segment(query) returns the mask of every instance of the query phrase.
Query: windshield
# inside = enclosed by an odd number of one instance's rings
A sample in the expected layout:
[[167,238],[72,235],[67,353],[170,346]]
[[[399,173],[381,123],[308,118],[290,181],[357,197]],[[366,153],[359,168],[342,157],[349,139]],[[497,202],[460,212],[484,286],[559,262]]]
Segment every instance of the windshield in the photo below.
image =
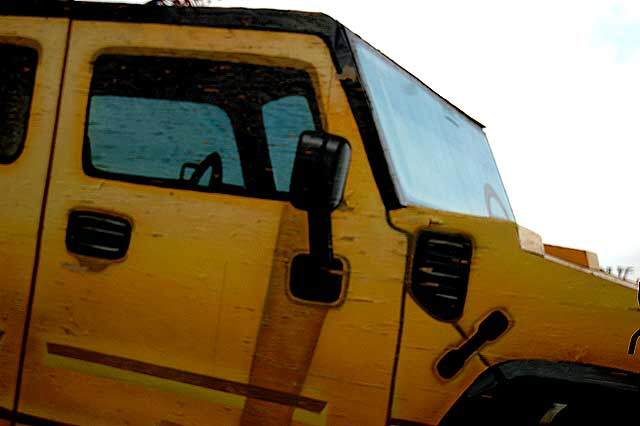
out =
[[369,99],[372,105],[377,127],[401,201],[405,204],[421,206],[465,214],[515,220],[486,137],[480,125],[472,120],[380,53],[354,35],[352,39],[360,72]]

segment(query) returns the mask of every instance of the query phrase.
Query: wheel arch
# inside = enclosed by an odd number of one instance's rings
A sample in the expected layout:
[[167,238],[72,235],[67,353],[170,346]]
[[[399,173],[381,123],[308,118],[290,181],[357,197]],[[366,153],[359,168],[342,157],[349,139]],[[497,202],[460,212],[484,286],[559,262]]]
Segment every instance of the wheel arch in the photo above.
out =
[[615,402],[617,407],[632,408],[640,396],[640,374],[628,371],[606,367],[573,362],[540,360],[511,360],[492,366],[485,370],[462,395],[442,420],[441,425],[456,425],[472,417],[477,418],[485,413],[508,412],[529,413],[533,416],[543,415],[554,401],[565,404],[578,403],[582,405],[595,404],[601,405],[605,402]]

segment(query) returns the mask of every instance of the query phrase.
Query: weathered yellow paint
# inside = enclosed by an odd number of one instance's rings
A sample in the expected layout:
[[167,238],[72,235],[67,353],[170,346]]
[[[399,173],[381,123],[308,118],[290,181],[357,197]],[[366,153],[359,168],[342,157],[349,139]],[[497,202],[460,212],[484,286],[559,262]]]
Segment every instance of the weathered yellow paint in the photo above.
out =
[[[502,309],[510,317],[511,327],[502,337],[482,348],[481,353],[490,364],[519,359],[539,359],[576,362],[640,372],[640,362],[626,354],[630,337],[638,327],[640,319],[634,285],[610,278],[598,272],[525,251],[521,248],[517,224],[496,219],[482,218],[420,208],[407,208],[391,212],[391,222],[405,231],[415,233],[422,229],[463,234],[471,237],[474,247],[467,300],[463,316],[458,324],[467,335],[472,334],[479,320],[495,309]],[[430,373],[436,360],[432,354],[443,354],[445,350],[459,345],[461,339],[452,334],[446,340],[444,328],[449,326],[435,324],[411,302],[407,304],[393,416],[436,425],[448,408],[483,367],[473,359],[452,381],[436,386]],[[421,369],[414,360],[419,350],[425,353]],[[411,374],[426,378],[424,383],[411,378]]]
[[0,186],[2,193],[0,200],[0,269],[2,276],[0,280],[0,331],[5,332],[0,339],[0,407],[11,408],[13,404],[16,379],[35,252],[36,241],[46,174],[53,132],[68,21],[64,19],[53,19],[0,16],[0,43],[14,44],[36,48],[39,56],[27,135],[23,152],[15,162],[9,165],[0,165]]
[[[395,358],[398,354],[392,417],[435,425],[485,368],[506,360],[537,359],[580,362],[640,372],[640,364],[626,353],[629,339],[640,325],[634,286],[546,255],[540,238],[510,222],[411,207],[389,212],[388,223],[359,134],[326,44],[315,36],[277,32],[85,21],[73,23],[57,136],[19,408],[24,413],[77,425],[239,425],[245,415],[245,424],[289,423],[294,426],[385,425]],[[85,176],[81,165],[86,108],[93,61],[101,52],[202,58],[305,69],[312,76],[325,131],[345,137],[352,145],[352,162],[343,203],[333,215],[333,238],[336,255],[348,261],[349,284],[344,300],[332,307],[295,301],[286,290],[289,263],[294,254],[308,251],[306,214],[281,201],[160,188]],[[21,158],[10,167],[0,166],[0,182],[7,192],[0,205],[0,267],[4,274],[0,295],[0,330],[7,332],[0,341],[0,407],[11,407],[31,275],[67,27],[66,20],[0,17],[0,40],[38,46],[40,60],[27,142]],[[483,347],[452,380],[440,379],[433,367],[446,350],[460,346],[465,337],[452,325],[432,319],[404,291],[405,267],[409,265],[412,240],[421,229],[467,234],[474,246],[467,301],[463,317],[456,325],[468,337],[488,313],[498,308],[507,314],[512,325],[501,338]],[[285,392],[328,403],[317,413],[140,373],[47,353],[47,343],[65,345],[174,369]],[[133,236],[127,257],[117,263],[70,255],[64,244],[69,211],[80,208],[125,216],[133,222]],[[402,339],[395,353],[402,319]]]
[[[306,239],[279,244],[278,231],[285,202],[166,189],[87,177],[81,170],[81,151],[92,60],[102,51],[199,57],[301,67],[312,75],[326,130],[347,138],[354,148],[344,204],[333,216],[335,251],[350,261],[349,287],[345,304],[328,310],[301,394],[328,403],[321,414],[295,412],[293,424],[385,424],[397,334],[406,245],[404,237],[387,225],[384,211],[365,154],[360,137],[326,45],[316,37],[298,34],[158,25],[74,21],[61,107],[61,117],[46,217],[31,331],[29,337],[20,406],[22,412],[75,424],[108,425],[120,424],[155,425],[164,420],[183,425],[237,425],[242,411],[235,398],[220,399],[211,391],[196,392],[191,386],[71,360],[61,361],[46,353],[46,342],[58,343],[196,373],[247,383],[275,253],[307,251]],[[64,243],[68,212],[79,207],[125,215],[134,219],[131,245],[124,261],[91,269],[66,251]],[[294,212],[304,220],[304,212]]]
[[327,419],[328,408],[319,413],[312,413],[308,411],[301,409],[295,409],[293,415],[293,420],[291,424],[293,426],[324,426],[328,424]]
[[147,375],[122,370],[115,368],[93,363],[74,360],[64,357],[48,354],[44,358],[45,366],[57,369],[64,369],[86,375],[121,381],[133,385],[139,386],[164,392],[172,392],[185,395],[192,399],[199,400],[239,410],[243,407],[246,398],[242,396],[232,394],[225,392],[208,389],[192,385],[175,382]]
[[435,372],[435,364],[446,350],[457,346],[462,338],[451,325],[437,321],[426,314],[411,298],[407,296],[404,318],[402,338],[393,404],[392,417],[436,425],[458,398],[485,368],[476,355],[471,358],[462,372],[449,381],[441,380]]

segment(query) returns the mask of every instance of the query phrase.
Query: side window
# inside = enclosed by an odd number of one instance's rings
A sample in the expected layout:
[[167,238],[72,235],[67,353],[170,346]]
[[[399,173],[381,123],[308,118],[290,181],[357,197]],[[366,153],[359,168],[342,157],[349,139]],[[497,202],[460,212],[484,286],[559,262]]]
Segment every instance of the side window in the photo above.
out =
[[119,55],[102,55],[96,61],[90,90],[83,165],[88,175],[152,185],[213,192],[222,192],[264,198],[287,199],[290,176],[299,135],[306,130],[320,129],[320,117],[310,76],[298,69],[206,60],[202,59]]
[[0,44],[0,164],[9,164],[16,160],[22,151],[26,137],[28,120],[34,85],[38,56],[37,52],[34,48],[4,44]]
[[[119,174],[135,173],[146,177],[158,179],[173,179],[179,176],[183,164],[194,161],[199,162],[205,159],[211,151],[215,151],[220,155],[222,164],[222,183],[244,187],[241,167],[232,126],[228,116],[221,108],[210,104],[158,99],[136,98],[121,96],[93,96],[90,103],[91,117],[88,136],[91,143],[93,168]],[[112,123],[118,123],[118,127],[114,127]],[[194,182],[199,186],[203,182]]]
[[273,167],[276,186],[277,191],[289,191],[291,173],[299,136],[304,130],[315,130],[313,118],[306,98],[302,96],[289,96],[269,102],[263,107],[263,118],[270,155]]

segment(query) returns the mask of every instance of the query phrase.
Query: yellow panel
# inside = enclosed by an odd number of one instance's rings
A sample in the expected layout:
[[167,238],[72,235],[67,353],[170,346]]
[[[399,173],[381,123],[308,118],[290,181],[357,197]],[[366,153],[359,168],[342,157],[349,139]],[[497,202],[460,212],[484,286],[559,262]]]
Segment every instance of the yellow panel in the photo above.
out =
[[[74,424],[110,425],[207,424],[237,425],[243,410],[236,397],[222,399],[219,392],[194,390],[194,386],[114,368],[48,354],[47,344],[53,343],[244,384],[248,382],[272,268],[281,266],[272,254],[306,251],[306,227],[297,230],[304,237],[287,243],[278,235],[284,202],[158,188],[88,177],[81,170],[81,153],[91,62],[100,51],[176,55],[292,66],[306,69],[313,77],[327,131],[346,137],[352,144],[353,152],[344,205],[333,215],[335,252],[349,260],[351,274],[346,304],[328,311],[301,395],[328,402],[324,411],[317,414],[295,410],[296,423],[384,425],[396,343],[406,246],[404,236],[390,228],[356,127],[325,44],[317,37],[295,34],[138,24],[74,22],[73,31],[47,215],[20,408],[23,412]],[[67,215],[74,208],[110,211],[133,218],[132,242],[126,259],[103,268],[67,253],[64,243]],[[306,223],[304,213],[287,207],[288,214]]]
[[[632,284],[609,279],[603,274],[524,251],[520,246],[516,224],[500,220],[468,216],[418,208],[409,208],[391,213],[393,223],[411,233],[426,228],[435,231],[459,233],[470,237],[474,247],[467,299],[463,317],[458,324],[467,335],[472,334],[478,321],[494,310],[500,309],[510,317],[511,325],[503,336],[482,348],[481,352],[490,364],[519,359],[540,359],[583,363],[640,372],[640,363],[627,353],[630,338],[639,325],[636,289]],[[453,392],[448,397],[453,398],[442,406],[437,402],[434,414],[422,415],[420,405],[394,405],[394,417],[433,422],[460,396]],[[402,371],[410,362],[401,354],[398,393],[402,391]],[[437,332],[422,327],[426,340],[437,338]],[[468,364],[460,374],[475,376],[478,372],[472,370]],[[462,394],[468,383],[459,382],[457,391]],[[405,328],[417,327],[406,315]],[[434,386],[430,391],[439,392],[445,388]],[[409,344],[405,336],[402,351]],[[455,380],[446,387],[455,387]],[[403,412],[396,415],[396,407]]]
[[0,186],[2,193],[0,200],[0,270],[2,274],[0,289],[0,330],[3,334],[0,338],[0,407],[12,408],[17,369],[21,346],[35,252],[36,240],[48,162],[52,139],[54,120],[58,96],[67,27],[67,21],[63,19],[53,19],[0,16],[0,43],[17,44],[37,48],[39,59],[24,150],[14,163],[0,166]]
[[407,297],[405,309],[402,340],[394,395],[392,417],[399,419],[436,425],[457,399],[461,391],[467,388],[486,367],[477,356],[473,356],[467,363],[462,371],[451,380],[441,380],[435,371],[436,363],[446,350],[459,346],[462,338],[450,324],[436,321],[424,312],[411,298]]
[[349,260],[351,271],[346,303],[328,313],[305,386],[303,394],[324,395],[329,400],[327,425],[384,425],[386,420],[389,390],[391,384],[400,315],[400,302],[403,290],[402,281],[404,273],[407,238],[390,228],[354,121],[350,113],[344,93],[336,80],[332,89],[329,123],[331,132],[346,137],[352,144],[353,152],[343,207],[334,212],[333,217],[335,251]]

